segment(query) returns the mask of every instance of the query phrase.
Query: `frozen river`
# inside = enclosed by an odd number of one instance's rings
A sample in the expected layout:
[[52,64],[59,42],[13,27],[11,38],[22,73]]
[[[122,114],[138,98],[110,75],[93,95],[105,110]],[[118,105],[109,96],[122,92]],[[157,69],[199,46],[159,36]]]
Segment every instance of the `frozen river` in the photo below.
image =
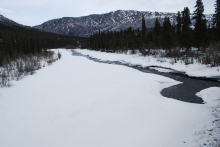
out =
[[[202,99],[200,97],[196,96],[196,93],[204,89],[211,87],[220,87],[220,83],[218,79],[210,78],[197,78],[193,77],[193,78],[188,76],[183,73],[175,71],[169,69],[165,69],[156,67],[150,67],[144,68],[140,66],[137,66],[131,65],[116,61],[105,61],[94,58],[89,57],[91,56],[83,55],[75,51],[72,51],[72,55],[75,56],[82,56],[87,58],[96,62],[109,64],[122,65],[138,70],[145,73],[151,73],[171,78],[178,81],[183,82],[180,84],[176,85],[166,88],[164,88],[161,92],[162,95],[169,98],[173,98],[179,100],[192,103],[197,103],[201,104],[204,103]],[[166,70],[166,72],[163,71]]]

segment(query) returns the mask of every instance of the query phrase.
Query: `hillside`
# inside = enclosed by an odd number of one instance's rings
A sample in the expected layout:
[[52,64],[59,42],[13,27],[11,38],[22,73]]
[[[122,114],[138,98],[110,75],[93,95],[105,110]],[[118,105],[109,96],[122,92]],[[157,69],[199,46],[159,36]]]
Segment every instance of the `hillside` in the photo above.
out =
[[[93,33],[97,32],[98,30],[103,31],[118,31],[126,29],[129,27],[131,27],[135,29],[141,28],[142,15],[146,16],[145,17],[146,25],[147,28],[151,28],[154,27],[154,23],[157,17],[162,25],[165,16],[170,18],[172,24],[176,22],[176,13],[154,12],[145,11],[123,10],[118,10],[116,11],[115,11],[103,14],[95,14],[87,16],[79,17],[65,17],[57,19],[50,20],[40,25],[33,27],[35,28],[54,33],[71,36],[77,36],[84,37],[89,36]],[[212,22],[212,20],[213,14],[206,14],[206,19],[208,20],[208,24]],[[191,13],[191,17],[192,19],[192,15]],[[194,24],[194,22],[191,23]]]
[[5,17],[4,16],[0,14],[0,24],[1,24],[5,26],[15,27],[19,27],[29,29],[31,29],[31,27],[23,25],[13,21],[13,20],[10,19]]
[[11,20],[1,15],[0,16],[0,67],[4,66],[11,62],[11,60],[15,60],[21,57],[22,56],[32,54],[32,55],[39,54],[41,53],[43,49],[45,50],[51,48],[55,48],[70,47],[70,45],[73,49],[74,47],[78,46],[81,38],[71,37],[63,35],[56,34],[39,30],[34,28],[22,25]]

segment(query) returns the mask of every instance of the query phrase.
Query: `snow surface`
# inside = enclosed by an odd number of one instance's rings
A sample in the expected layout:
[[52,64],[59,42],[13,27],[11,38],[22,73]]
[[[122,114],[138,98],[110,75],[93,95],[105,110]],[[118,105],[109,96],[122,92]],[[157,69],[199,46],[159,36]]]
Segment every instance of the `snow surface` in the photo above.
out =
[[195,147],[213,142],[215,145],[219,138],[214,130],[212,135],[204,134],[208,129],[212,129],[216,127],[212,121],[216,119],[212,111],[216,106],[216,102],[219,102],[220,88],[210,88],[198,93],[207,103],[205,104],[195,104],[183,102],[161,96],[160,92],[163,88],[178,84],[179,82],[166,77],[147,73],[143,73],[128,67],[116,65],[112,65],[94,62],[83,57],[72,56],[70,51],[63,50],[59,50],[62,55],[62,59],[50,66],[37,71],[34,75],[26,77],[19,81],[13,81],[13,86],[10,88],[4,88],[0,89],[0,147],[101,147]]
[[173,72],[173,70],[161,68],[155,67],[151,67],[148,69],[153,69],[158,71],[161,72],[168,73]]
[[84,55],[88,55],[93,58],[101,59],[102,60],[115,61],[119,61],[127,64],[134,65],[139,65],[143,67],[152,66],[156,66],[160,67],[169,68],[177,71],[184,72],[188,75],[190,76],[197,77],[209,77],[220,76],[220,67],[210,67],[206,65],[198,63],[191,64],[187,65],[184,64],[186,63],[181,63],[181,61],[177,61],[177,63],[174,63],[173,59],[165,58],[155,58],[152,56],[146,56],[146,57],[136,54],[135,55],[127,54],[107,53],[103,52],[95,51],[84,49],[85,50],[78,49],[74,50]]

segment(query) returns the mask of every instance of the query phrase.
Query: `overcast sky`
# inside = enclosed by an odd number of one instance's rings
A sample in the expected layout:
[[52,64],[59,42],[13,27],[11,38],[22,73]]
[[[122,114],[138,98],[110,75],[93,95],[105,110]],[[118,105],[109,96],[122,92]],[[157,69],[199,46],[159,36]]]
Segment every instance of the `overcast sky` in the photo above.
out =
[[[21,24],[31,26],[42,24],[44,22],[55,18],[68,17],[77,17],[84,16],[92,14],[99,14],[106,13],[111,11],[120,10],[130,10],[147,11],[151,11],[156,12],[154,11],[165,12],[172,12],[176,13],[178,11],[182,11],[184,7],[189,7],[191,14],[194,10],[194,7],[196,3],[196,0],[0,0],[0,14]],[[215,0],[202,0],[204,5],[205,10],[204,14],[209,14],[214,13],[214,8]]]

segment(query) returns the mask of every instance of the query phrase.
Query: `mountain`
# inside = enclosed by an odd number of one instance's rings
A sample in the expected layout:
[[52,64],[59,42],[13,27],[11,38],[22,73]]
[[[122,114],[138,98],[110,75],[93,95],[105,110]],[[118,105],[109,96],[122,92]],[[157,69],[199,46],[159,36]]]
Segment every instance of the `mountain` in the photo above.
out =
[[13,27],[19,27],[29,29],[31,29],[31,27],[23,25],[13,21],[14,20],[11,20],[7,18],[0,14],[0,24],[2,24],[6,26]]
[[[146,16],[145,17],[146,23],[146,28],[150,28],[154,27],[154,23],[157,17],[162,25],[165,16],[170,18],[170,20],[172,24],[176,23],[176,13],[154,12],[145,11],[123,10],[118,10],[116,11],[107,13],[98,15],[99,14],[88,15],[90,16],[76,17],[62,17],[64,18],[50,20],[40,25],[33,27],[35,28],[54,33],[71,36],[87,37],[93,33],[100,31],[107,31],[109,30],[114,31],[118,31],[126,29],[129,27],[136,29],[140,28],[141,30],[142,15]],[[209,21],[206,23],[211,23],[212,21],[213,14],[207,14],[205,18]],[[191,23],[194,24],[194,22]],[[192,13],[191,16],[192,18]]]

